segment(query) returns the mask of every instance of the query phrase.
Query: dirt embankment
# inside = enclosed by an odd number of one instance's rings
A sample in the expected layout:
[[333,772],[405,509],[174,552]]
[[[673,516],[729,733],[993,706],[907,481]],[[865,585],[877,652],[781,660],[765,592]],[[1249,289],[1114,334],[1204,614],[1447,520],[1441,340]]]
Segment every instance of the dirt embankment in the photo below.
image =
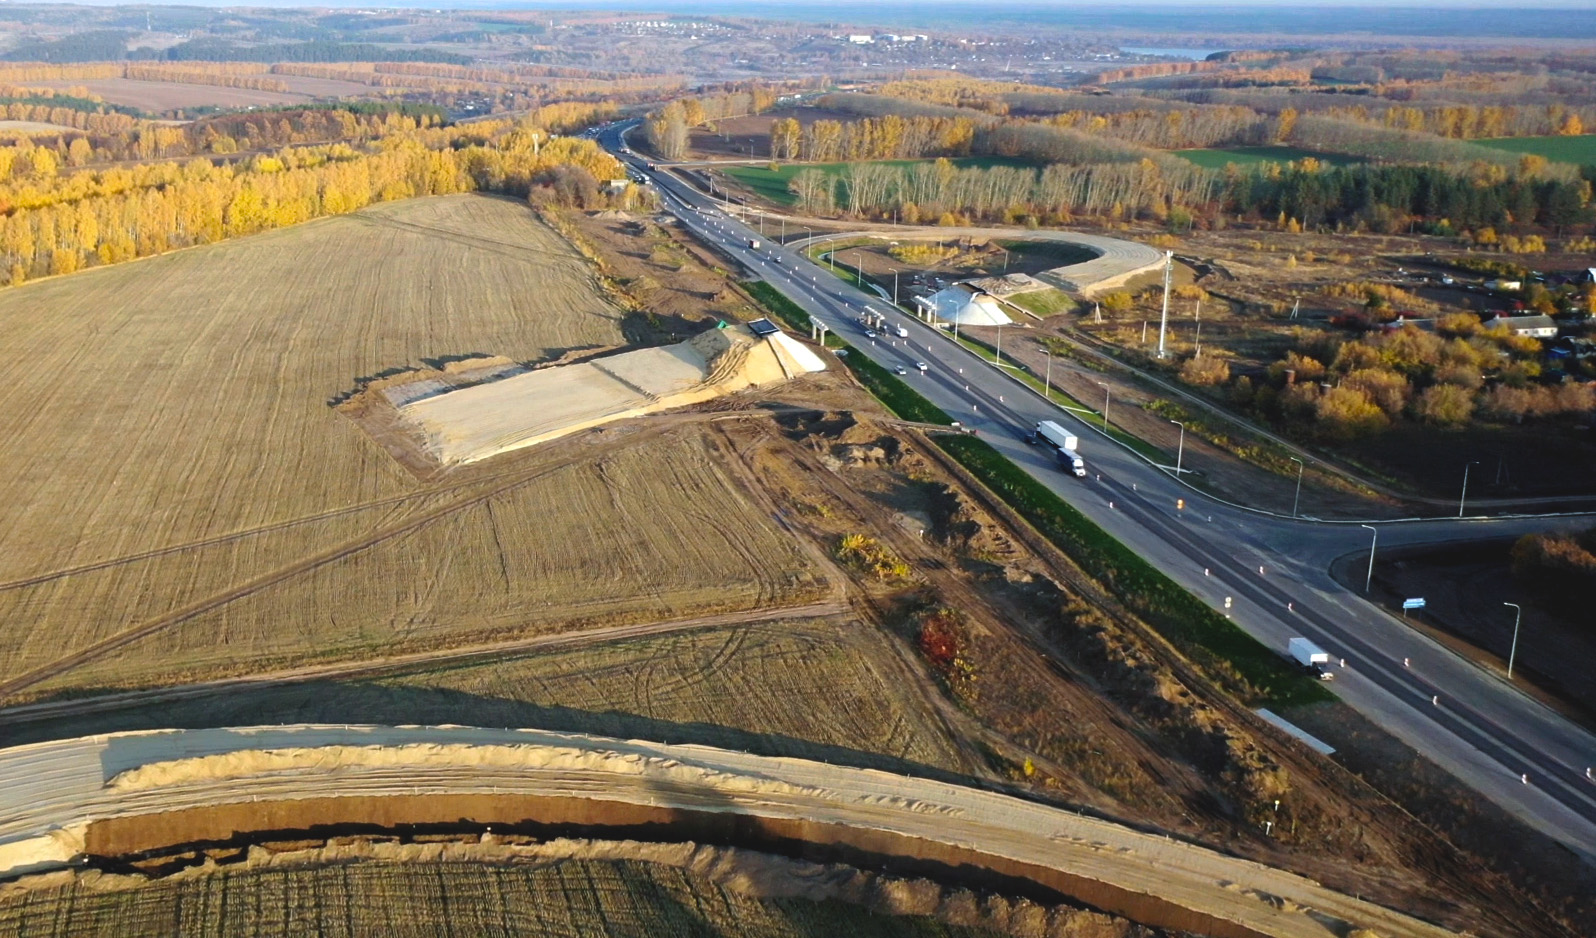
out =
[[[396,874],[433,877],[466,890],[480,877],[527,887],[569,869],[592,887],[604,881],[609,869],[631,867],[652,878],[669,869],[691,884],[709,886],[700,899],[712,905],[714,888],[761,903],[783,920],[802,922],[812,903],[841,902],[879,916],[924,917],[946,925],[955,936],[967,928],[1024,938],[1159,938],[1166,933],[1078,907],[946,886],[928,879],[905,878],[835,863],[819,863],[751,850],[694,844],[535,838],[502,832],[455,836],[341,837],[321,842],[289,841],[151,857],[116,872],[91,870],[31,878],[0,888],[0,923],[23,904],[36,916],[58,905],[75,904],[75,919],[126,916],[126,906],[158,884],[181,896],[206,888],[210,879],[222,876],[235,906],[250,907],[244,898],[263,886],[264,873],[295,877],[303,895],[314,896],[317,906],[329,904],[341,883]],[[389,896],[392,908],[376,910],[350,895],[346,906],[358,922],[370,914],[411,916],[427,921],[434,913],[426,890]],[[635,909],[646,919],[665,920],[670,911],[657,892]],[[612,908],[588,933],[602,933],[625,911]],[[770,934],[748,922],[723,935]],[[870,922],[858,921],[849,934],[872,934]],[[570,914],[581,915],[582,903],[571,903]],[[899,935],[909,925],[904,922],[890,931]]]

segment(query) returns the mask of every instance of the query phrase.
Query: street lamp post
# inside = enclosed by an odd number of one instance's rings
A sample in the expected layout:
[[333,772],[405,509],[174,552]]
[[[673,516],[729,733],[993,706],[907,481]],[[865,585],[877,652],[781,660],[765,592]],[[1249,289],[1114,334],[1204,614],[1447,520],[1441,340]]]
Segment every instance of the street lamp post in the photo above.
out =
[[1511,680],[1516,654],[1516,648],[1519,635],[1519,629],[1522,610],[1519,604],[1508,602],[1504,602],[1504,606],[1511,606],[1516,609],[1515,619],[1515,623],[1507,670],[1507,677]]
[[1178,479],[1182,472],[1184,436],[1185,424],[1179,421],[1171,420],[1170,422],[1180,427],[1180,432],[1177,456],[1176,474]]
[[1366,524],[1361,524],[1360,527],[1366,528],[1373,532],[1371,543],[1370,553],[1366,578],[1365,593],[1369,593],[1372,580],[1372,571],[1375,558],[1375,549],[1377,544],[1378,534],[1377,528]]
[[1046,360],[1046,364],[1044,382],[1044,397],[1051,402],[1050,387],[1050,376],[1052,355],[1050,350],[1045,350]]
[[1464,515],[1467,487],[1470,469],[1474,465],[1479,464],[1478,461],[1472,461],[1466,464],[1465,469],[1460,497],[1458,517],[1462,518]]
[[1100,382],[1095,382],[1105,388],[1105,402],[1102,412],[1104,433],[1107,433],[1109,429],[1109,416],[1110,388],[1106,383]]
[[997,327],[997,337],[995,349],[995,357],[994,364],[1001,368],[1001,347],[1002,325],[1000,322]]
[[855,254],[856,258],[857,270],[856,278],[861,289],[863,288],[865,284],[862,260],[862,251],[856,250]]
[[1294,457],[1288,457],[1291,461],[1295,461],[1299,463],[1299,473],[1296,486],[1296,494],[1294,498],[1292,517],[1295,518],[1298,516],[1298,506],[1300,502],[1300,493],[1305,465],[1302,459]]
[[784,245],[785,243],[785,216],[780,216],[780,239]]
[[899,273],[898,269],[889,267],[888,269],[893,273],[893,280],[892,303],[895,307],[899,305],[899,282],[898,277]]

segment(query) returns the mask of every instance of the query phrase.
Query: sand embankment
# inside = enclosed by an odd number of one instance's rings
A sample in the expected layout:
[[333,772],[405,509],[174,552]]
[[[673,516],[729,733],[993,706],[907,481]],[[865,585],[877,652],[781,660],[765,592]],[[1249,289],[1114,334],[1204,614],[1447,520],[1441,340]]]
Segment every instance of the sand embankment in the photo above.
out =
[[414,399],[395,399],[399,418],[421,438],[426,452],[442,466],[470,463],[617,420],[690,405],[752,387],[776,384],[806,372],[826,367],[809,352],[814,367],[795,368],[791,340],[781,334],[762,340],[740,325],[711,330],[675,345],[637,350],[576,363],[526,371],[495,380]]
[[80,852],[114,855],[262,831],[308,829],[314,826],[491,823],[635,836],[641,830],[735,845],[775,846],[808,854],[882,862],[946,877],[1033,883],[1146,924],[1234,938],[1318,938],[1364,928],[1387,938],[1437,938],[1447,931],[1345,895],[1293,874],[1057,808],[942,782],[788,758],[771,758],[709,748],[536,731],[448,727],[290,726],[111,734],[0,751],[0,875],[59,868]]

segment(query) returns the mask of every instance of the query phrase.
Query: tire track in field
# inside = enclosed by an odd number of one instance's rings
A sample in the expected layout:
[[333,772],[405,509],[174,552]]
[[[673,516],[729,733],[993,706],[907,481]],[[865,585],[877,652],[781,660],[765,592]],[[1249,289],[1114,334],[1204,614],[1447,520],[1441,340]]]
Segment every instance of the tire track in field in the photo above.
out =
[[[414,516],[406,520],[250,579],[230,589],[216,593],[92,643],[86,647],[0,684],[0,699],[12,696],[53,677],[58,676],[116,649],[265,589],[415,531],[435,521],[444,519],[565,468],[571,463],[595,455],[591,449],[571,454],[571,458],[555,464],[511,475],[509,480],[486,490]],[[600,454],[635,445],[640,441],[636,434],[599,448]],[[669,427],[654,427],[644,431],[648,437],[658,436]]]
[[237,691],[250,691],[324,680],[357,680],[442,669],[465,667],[527,655],[533,652],[564,651],[587,646],[631,641],[699,630],[742,627],[849,616],[852,611],[845,603],[826,601],[795,606],[653,621],[544,635],[329,665],[317,665],[280,672],[220,679],[193,684],[117,692],[94,697],[16,706],[0,710],[0,725],[14,725],[79,716],[137,706],[173,702]]
[[[83,564],[46,571],[9,581],[0,581],[0,593],[25,588],[67,577],[85,574],[163,556],[216,546],[377,508],[401,505],[407,502],[443,495],[502,479],[530,473],[535,478],[548,472],[567,468],[592,456],[594,448],[574,450],[557,460],[529,469],[504,470],[441,486],[358,503],[229,533],[179,543]],[[646,418],[652,423],[644,432],[655,435],[676,424],[707,421],[723,415],[677,414]],[[617,444],[606,444],[599,452],[607,452],[629,442],[624,440]]]

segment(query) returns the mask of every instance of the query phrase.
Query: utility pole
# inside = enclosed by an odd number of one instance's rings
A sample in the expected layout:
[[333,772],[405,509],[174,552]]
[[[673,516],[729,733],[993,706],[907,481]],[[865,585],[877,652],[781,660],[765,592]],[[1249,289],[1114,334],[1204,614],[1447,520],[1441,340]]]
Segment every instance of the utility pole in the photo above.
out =
[[1171,420],[1170,422],[1180,427],[1180,432],[1177,456],[1176,476],[1178,480],[1182,472],[1184,437],[1185,424],[1179,421]]
[[1372,580],[1372,573],[1375,557],[1375,552],[1378,536],[1378,531],[1375,527],[1365,524],[1360,524],[1361,527],[1371,530],[1373,533],[1366,577],[1365,593],[1369,593]]
[[1166,336],[1170,286],[1172,277],[1173,257],[1173,251],[1166,251],[1161,319],[1158,341],[1157,358],[1162,359],[1166,357]]
[[1521,605],[1514,603],[1504,602],[1504,606],[1511,606],[1515,608],[1516,612],[1514,629],[1507,670],[1507,678],[1511,680],[1516,654],[1516,649],[1519,633],[1519,628],[1521,620]]
[[1472,461],[1466,464],[1461,490],[1458,517],[1462,518],[1464,515],[1467,487],[1470,469],[1473,465],[1478,464],[1478,461]]
[[1299,463],[1299,473],[1296,488],[1296,495],[1294,499],[1292,517],[1295,518],[1298,516],[1298,506],[1300,502],[1300,493],[1302,482],[1303,473],[1305,466],[1303,460],[1295,457],[1288,457],[1291,461],[1295,461]]
[[1105,403],[1102,411],[1103,423],[1103,427],[1106,434],[1109,429],[1109,418],[1108,414],[1110,399],[1110,387],[1106,384],[1102,382],[1095,382],[1105,388]]
[[1051,402],[1050,387],[1050,376],[1052,355],[1050,350],[1046,350],[1046,365],[1044,383],[1044,397]]

